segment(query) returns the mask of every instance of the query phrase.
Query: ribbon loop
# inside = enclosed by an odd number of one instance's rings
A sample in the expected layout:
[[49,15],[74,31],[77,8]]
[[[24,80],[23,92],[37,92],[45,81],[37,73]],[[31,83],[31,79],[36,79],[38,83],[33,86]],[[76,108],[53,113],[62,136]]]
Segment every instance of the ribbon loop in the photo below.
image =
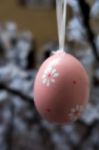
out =
[[65,42],[65,32],[66,24],[65,26],[66,20],[66,12],[67,8],[66,10],[67,6],[66,8],[67,4],[67,0],[56,0],[56,10],[57,18],[58,30],[59,44],[59,50],[63,50],[64,52]]

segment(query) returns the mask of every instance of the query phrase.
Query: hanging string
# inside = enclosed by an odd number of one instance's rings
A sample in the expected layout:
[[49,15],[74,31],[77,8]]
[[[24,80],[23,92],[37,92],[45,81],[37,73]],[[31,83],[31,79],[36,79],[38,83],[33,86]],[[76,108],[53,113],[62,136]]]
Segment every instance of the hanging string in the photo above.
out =
[[65,37],[66,31],[65,30],[66,26],[66,22],[67,8],[67,0],[56,0],[56,11],[57,17],[58,31],[59,45],[59,50],[60,50],[64,51],[65,45]]

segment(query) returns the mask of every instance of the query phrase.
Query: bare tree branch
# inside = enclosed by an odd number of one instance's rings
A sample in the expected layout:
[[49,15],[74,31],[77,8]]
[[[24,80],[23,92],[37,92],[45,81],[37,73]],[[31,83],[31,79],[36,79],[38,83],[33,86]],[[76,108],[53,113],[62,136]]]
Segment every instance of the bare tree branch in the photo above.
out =
[[86,1],[84,0],[78,0],[78,2],[83,18],[83,23],[86,29],[88,38],[89,41],[93,51],[93,53],[97,61],[99,61],[99,56],[97,48],[95,42],[95,36],[91,29],[90,25],[89,21],[90,23],[90,7]]

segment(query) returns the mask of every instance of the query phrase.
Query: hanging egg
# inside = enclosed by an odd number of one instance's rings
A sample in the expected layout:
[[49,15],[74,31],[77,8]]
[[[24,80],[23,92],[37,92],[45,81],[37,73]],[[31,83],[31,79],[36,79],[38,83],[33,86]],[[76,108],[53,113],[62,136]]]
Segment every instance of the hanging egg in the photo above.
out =
[[34,85],[34,102],[38,112],[43,118],[50,122],[57,123],[68,123],[77,120],[80,116],[84,110],[85,107],[88,102],[89,96],[89,83],[87,74],[85,70],[79,61],[75,58],[69,54],[66,54],[66,53],[62,51],[58,51],[53,55],[46,60],[41,66],[37,74]]

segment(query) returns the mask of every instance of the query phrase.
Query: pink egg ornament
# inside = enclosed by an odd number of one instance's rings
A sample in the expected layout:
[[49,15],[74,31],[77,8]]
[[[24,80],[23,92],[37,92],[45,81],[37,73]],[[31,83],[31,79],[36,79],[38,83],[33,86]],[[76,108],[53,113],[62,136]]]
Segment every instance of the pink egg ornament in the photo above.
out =
[[55,123],[63,124],[64,123],[69,123],[78,119],[84,110],[85,107],[88,102],[89,96],[89,82],[87,74],[84,68],[78,60],[69,54],[64,53],[66,52],[58,51],[53,55],[46,60],[41,66],[37,74],[34,85],[34,102],[38,112],[43,118],[50,122]]

